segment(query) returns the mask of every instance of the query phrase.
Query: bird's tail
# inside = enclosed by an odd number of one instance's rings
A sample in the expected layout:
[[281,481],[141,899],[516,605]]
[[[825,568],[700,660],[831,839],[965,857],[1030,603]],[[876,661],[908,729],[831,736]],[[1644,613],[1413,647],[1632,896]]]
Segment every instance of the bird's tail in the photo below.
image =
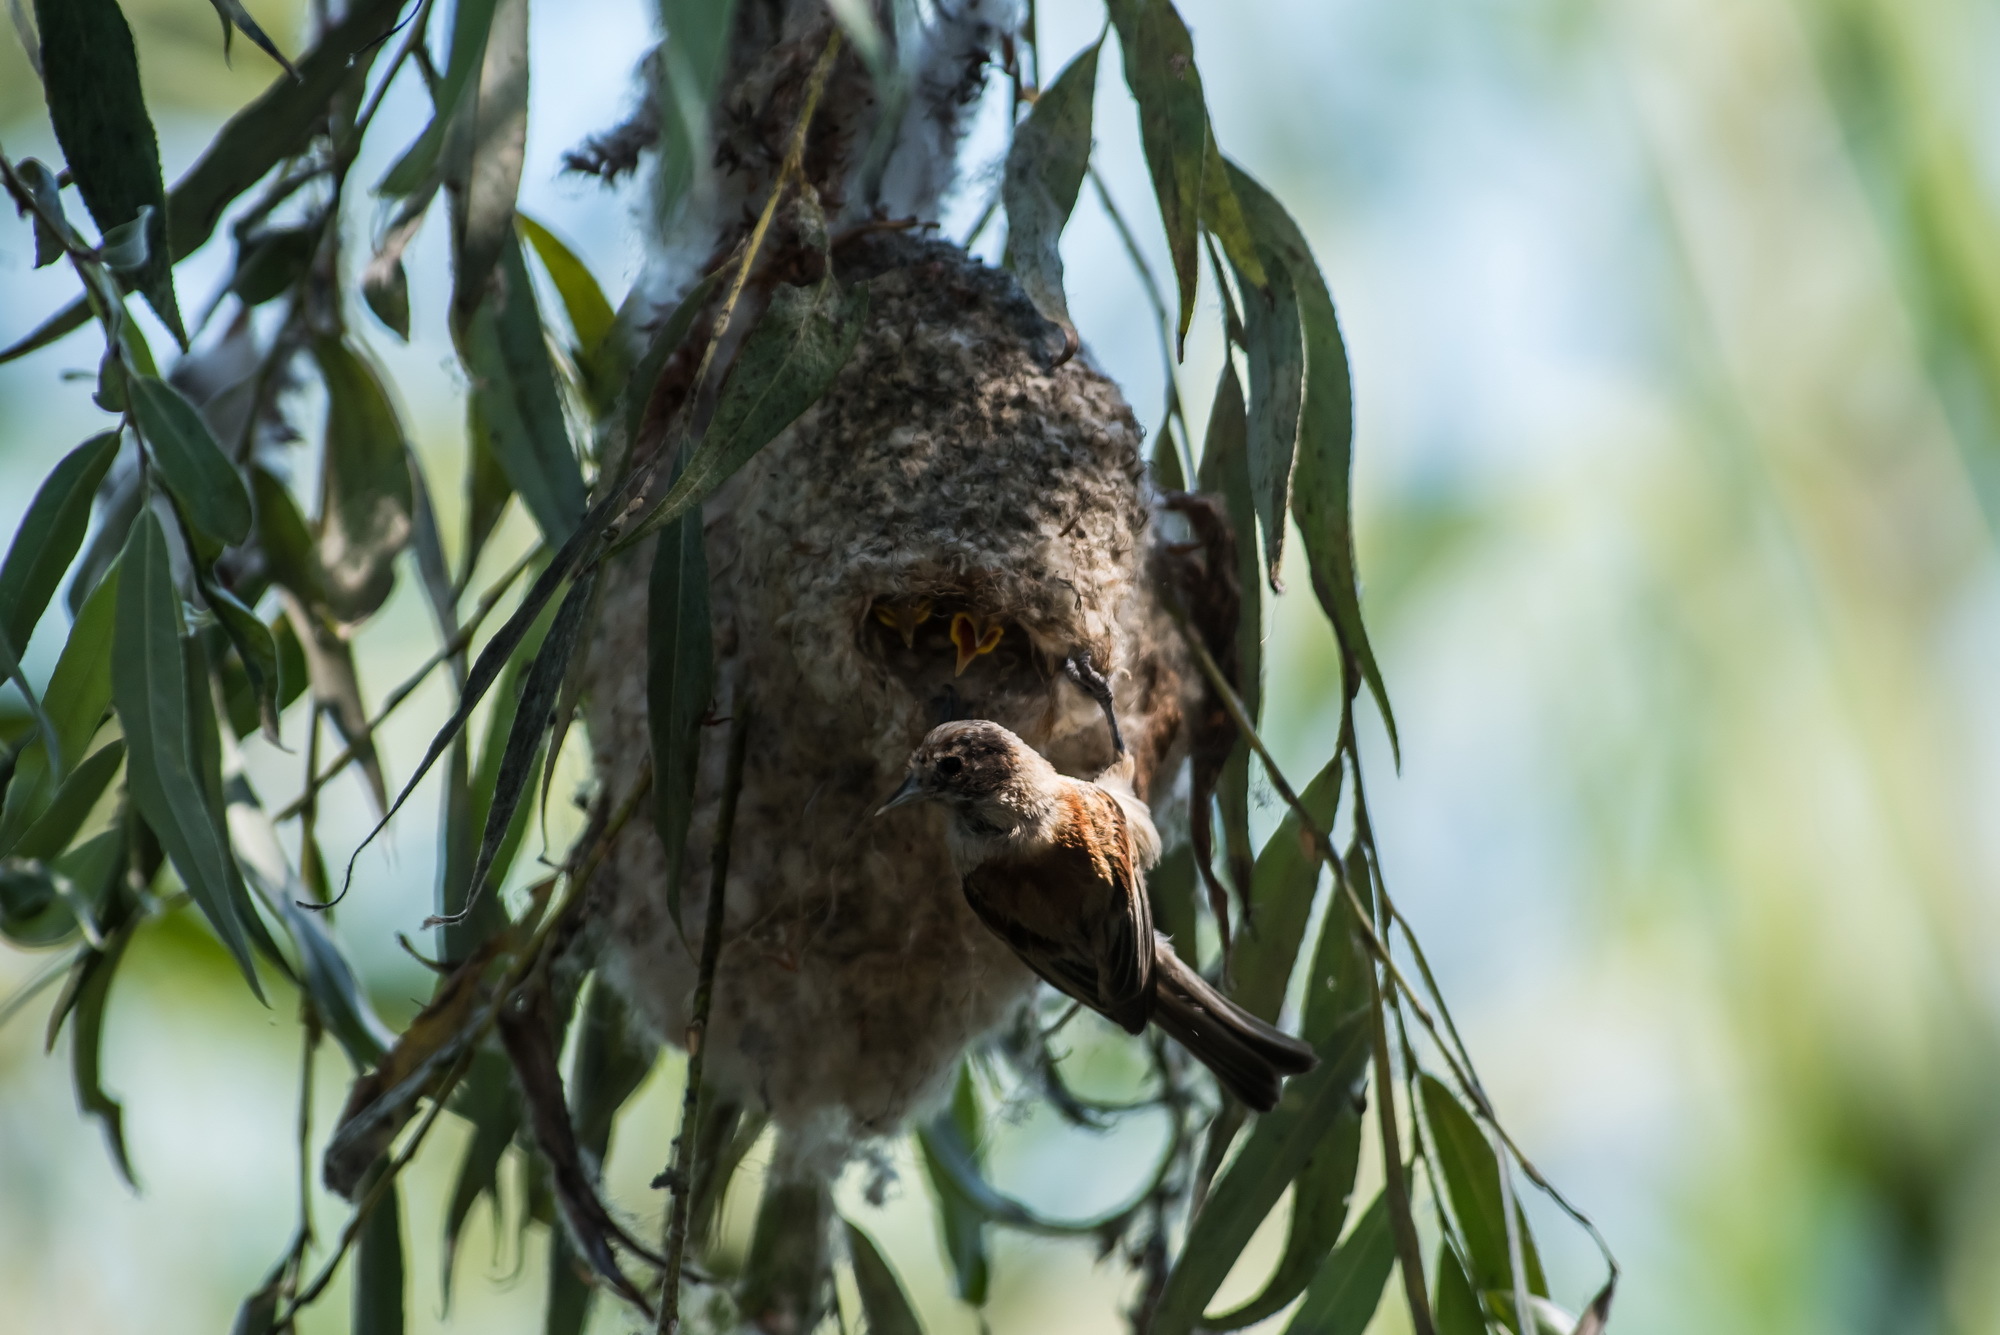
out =
[[1311,1070],[1317,1061],[1310,1046],[1272,1027],[1227,999],[1180,958],[1165,937],[1159,938],[1155,954],[1155,1001],[1151,1019],[1214,1073],[1220,1082],[1248,1107],[1262,1113],[1277,1105],[1282,1078]]

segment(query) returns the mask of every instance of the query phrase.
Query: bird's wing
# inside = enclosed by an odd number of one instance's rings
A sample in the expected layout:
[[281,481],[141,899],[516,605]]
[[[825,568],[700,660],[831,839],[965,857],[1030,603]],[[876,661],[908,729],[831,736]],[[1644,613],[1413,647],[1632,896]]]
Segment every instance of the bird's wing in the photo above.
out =
[[1018,868],[988,866],[968,872],[961,882],[966,901],[983,923],[1006,943],[1031,970],[1060,991],[1099,1010],[1104,1010],[1098,998],[1098,977],[1093,959],[1054,936],[1034,929],[1006,907],[1019,902],[1021,873]]
[[1084,831],[1095,893],[1081,897],[1092,930],[1087,934],[1095,957],[1097,990],[1101,1010],[1131,1032],[1142,1030],[1151,1011],[1155,941],[1140,851],[1124,806],[1113,794],[1091,783],[1074,783],[1065,798],[1070,818],[1064,825],[1071,830]]

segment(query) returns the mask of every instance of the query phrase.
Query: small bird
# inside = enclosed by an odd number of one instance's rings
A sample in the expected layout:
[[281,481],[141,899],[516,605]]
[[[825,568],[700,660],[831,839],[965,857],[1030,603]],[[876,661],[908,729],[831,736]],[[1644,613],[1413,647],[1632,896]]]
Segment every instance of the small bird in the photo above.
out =
[[920,598],[908,603],[875,603],[873,610],[877,620],[897,631],[906,649],[913,648],[917,627],[929,619],[934,607],[930,598]]
[[1276,1106],[1282,1079],[1315,1066],[1313,1050],[1233,1004],[1186,964],[1153,926],[1143,874],[1159,856],[1159,840],[1145,804],[1129,791],[1129,757],[1092,782],[1068,778],[1008,729],[989,721],[947,722],[929,733],[910,758],[906,781],[876,814],[916,801],[937,801],[948,810],[947,842],[967,900],[980,919],[1044,980],[1136,1035],[1151,1020],[1205,1064],[1240,1101],[1259,1112]]
[[998,620],[989,621],[984,618],[962,611],[954,614],[950,628],[950,636],[958,654],[954,676],[961,676],[976,657],[993,652],[999,645],[1004,635],[1004,626]]

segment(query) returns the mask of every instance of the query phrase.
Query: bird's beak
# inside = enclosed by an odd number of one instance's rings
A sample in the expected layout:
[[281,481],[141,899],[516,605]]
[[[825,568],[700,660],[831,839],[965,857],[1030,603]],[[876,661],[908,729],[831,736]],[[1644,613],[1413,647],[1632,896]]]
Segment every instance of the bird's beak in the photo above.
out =
[[921,799],[927,796],[920,783],[918,776],[914,773],[908,776],[900,788],[884,803],[876,810],[875,815],[879,816],[893,809]]

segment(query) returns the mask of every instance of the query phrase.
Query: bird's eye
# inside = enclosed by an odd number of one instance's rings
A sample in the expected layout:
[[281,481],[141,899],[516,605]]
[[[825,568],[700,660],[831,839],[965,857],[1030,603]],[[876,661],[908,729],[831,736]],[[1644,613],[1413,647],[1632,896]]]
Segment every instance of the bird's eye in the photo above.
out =
[[957,776],[963,770],[963,762],[958,756],[946,756],[937,761],[936,770],[940,775],[948,778]]

